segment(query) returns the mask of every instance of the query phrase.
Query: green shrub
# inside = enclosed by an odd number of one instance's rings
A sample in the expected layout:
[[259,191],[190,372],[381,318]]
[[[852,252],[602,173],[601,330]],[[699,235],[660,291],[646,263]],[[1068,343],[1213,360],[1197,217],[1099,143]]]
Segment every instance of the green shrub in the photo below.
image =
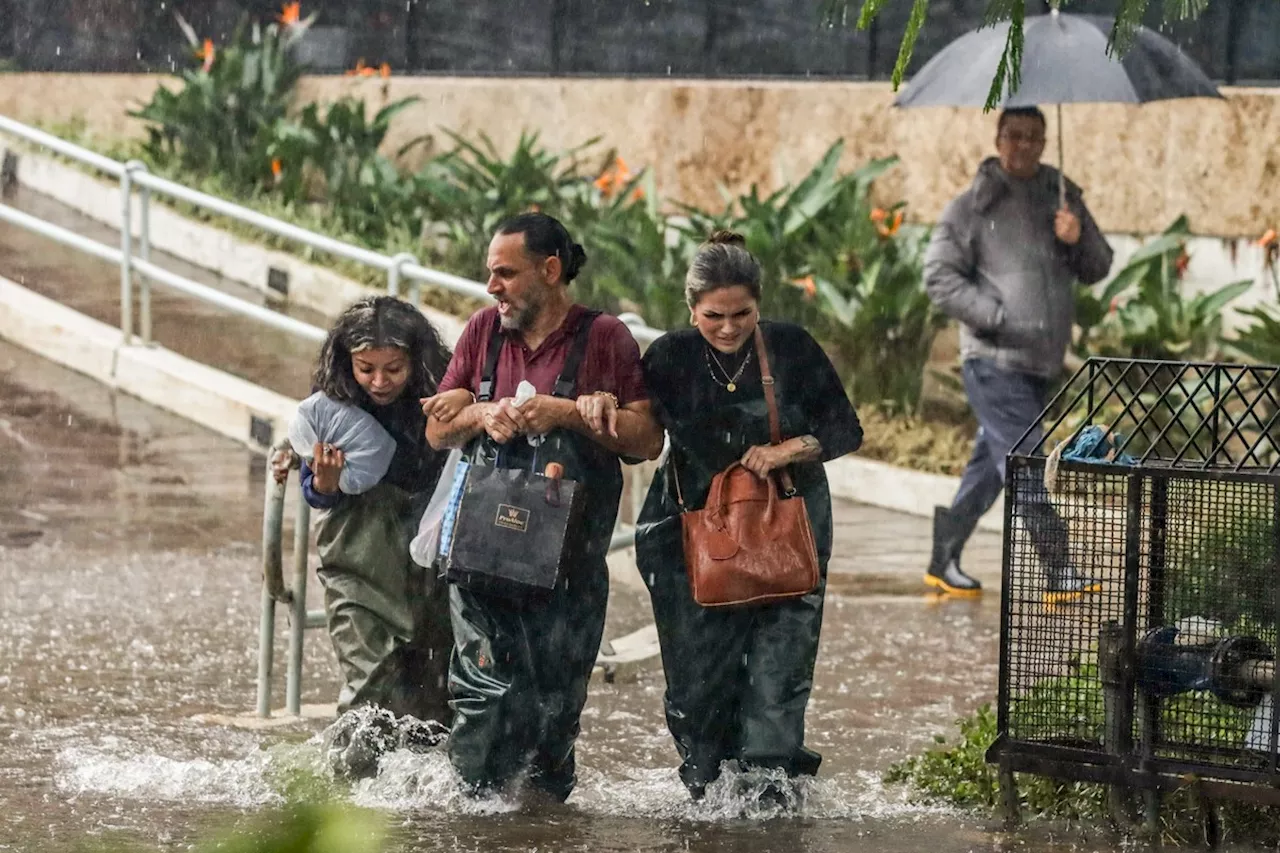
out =
[[1234,282],[1209,293],[1188,297],[1183,293],[1184,271],[1189,258],[1184,248],[1190,233],[1186,216],[1180,216],[1156,239],[1139,249],[1098,295],[1083,287],[1077,290],[1076,311],[1080,331],[1075,349],[1081,357],[1089,355],[1192,361],[1212,361],[1220,358],[1224,350],[1222,309],[1252,287],[1252,281]]
[[272,150],[278,136],[288,133],[286,118],[302,68],[293,57],[292,46],[306,32],[313,19],[287,25],[272,23],[264,27],[245,18],[238,26],[227,44],[218,49],[210,39],[202,41],[179,15],[178,22],[204,65],[181,71],[182,86],[174,91],[160,85],[147,105],[129,114],[148,123],[148,139],[142,149],[153,164],[176,165],[198,175],[218,174],[239,192],[252,192],[269,186],[272,181]]

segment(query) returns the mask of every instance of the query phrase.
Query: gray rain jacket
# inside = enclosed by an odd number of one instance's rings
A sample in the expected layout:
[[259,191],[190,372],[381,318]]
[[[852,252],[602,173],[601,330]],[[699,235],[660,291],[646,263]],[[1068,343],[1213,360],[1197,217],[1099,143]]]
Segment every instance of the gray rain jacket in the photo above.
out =
[[1081,236],[1075,247],[1058,242],[1052,229],[1058,202],[1058,170],[1042,164],[1035,178],[1017,179],[1008,176],[994,156],[982,162],[972,185],[948,204],[935,227],[925,258],[925,280],[929,296],[942,312],[961,323],[961,357],[989,359],[1001,367],[1052,379],[1060,373],[1074,323],[1075,283],[1094,284],[1108,275],[1113,252],[1084,205],[1079,186],[1066,181],[1067,206],[1081,221]]

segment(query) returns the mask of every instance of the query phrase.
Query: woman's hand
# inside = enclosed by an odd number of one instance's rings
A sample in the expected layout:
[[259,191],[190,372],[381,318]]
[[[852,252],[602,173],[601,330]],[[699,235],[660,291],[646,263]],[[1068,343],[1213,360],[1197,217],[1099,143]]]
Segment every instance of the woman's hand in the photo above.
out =
[[319,493],[329,495],[336,494],[339,490],[339,477],[344,464],[344,456],[342,451],[331,445],[322,443],[315,443],[313,460],[311,464],[313,475],[312,488]]
[[598,392],[594,394],[579,396],[576,401],[576,407],[579,415],[585,424],[597,435],[602,435],[606,433],[612,437],[617,438],[618,401],[614,395],[604,392]]
[[284,484],[287,480],[291,468],[297,465],[296,456],[290,446],[286,445],[276,449],[271,456],[269,463],[274,481],[278,484]]
[[760,477],[765,478],[773,471],[783,467],[791,462],[792,453],[781,445],[760,445],[749,448],[740,460],[740,464]]
[[472,392],[466,389],[460,388],[420,399],[423,415],[429,417],[433,417],[441,423],[447,423],[451,421],[464,409],[475,401]]

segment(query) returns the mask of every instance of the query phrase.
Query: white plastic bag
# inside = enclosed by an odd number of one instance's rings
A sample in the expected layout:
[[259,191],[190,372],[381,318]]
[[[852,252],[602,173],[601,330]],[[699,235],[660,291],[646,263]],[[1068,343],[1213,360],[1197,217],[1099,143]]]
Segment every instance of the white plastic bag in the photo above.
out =
[[434,491],[420,522],[418,532],[410,544],[410,554],[415,563],[425,568],[431,568],[440,552],[441,537],[451,491],[453,487],[459,464],[463,458],[460,450],[455,449],[450,452],[442,469]]
[[331,444],[344,454],[344,463],[339,480],[339,491],[352,495],[362,494],[375,486],[386,474],[396,450],[395,440],[370,414],[355,406],[333,400],[322,393],[317,392],[300,403],[289,429],[289,439],[294,451],[310,465],[313,461],[314,446],[317,442]]

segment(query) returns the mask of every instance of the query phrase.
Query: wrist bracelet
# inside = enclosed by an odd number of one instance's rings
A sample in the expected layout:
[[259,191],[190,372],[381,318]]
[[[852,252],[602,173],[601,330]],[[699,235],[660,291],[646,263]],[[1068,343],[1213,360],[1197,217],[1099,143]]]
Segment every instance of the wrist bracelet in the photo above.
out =
[[613,403],[616,408],[620,408],[620,404],[617,396],[610,392],[606,391],[597,391],[593,393],[596,396],[601,396],[609,398]]

